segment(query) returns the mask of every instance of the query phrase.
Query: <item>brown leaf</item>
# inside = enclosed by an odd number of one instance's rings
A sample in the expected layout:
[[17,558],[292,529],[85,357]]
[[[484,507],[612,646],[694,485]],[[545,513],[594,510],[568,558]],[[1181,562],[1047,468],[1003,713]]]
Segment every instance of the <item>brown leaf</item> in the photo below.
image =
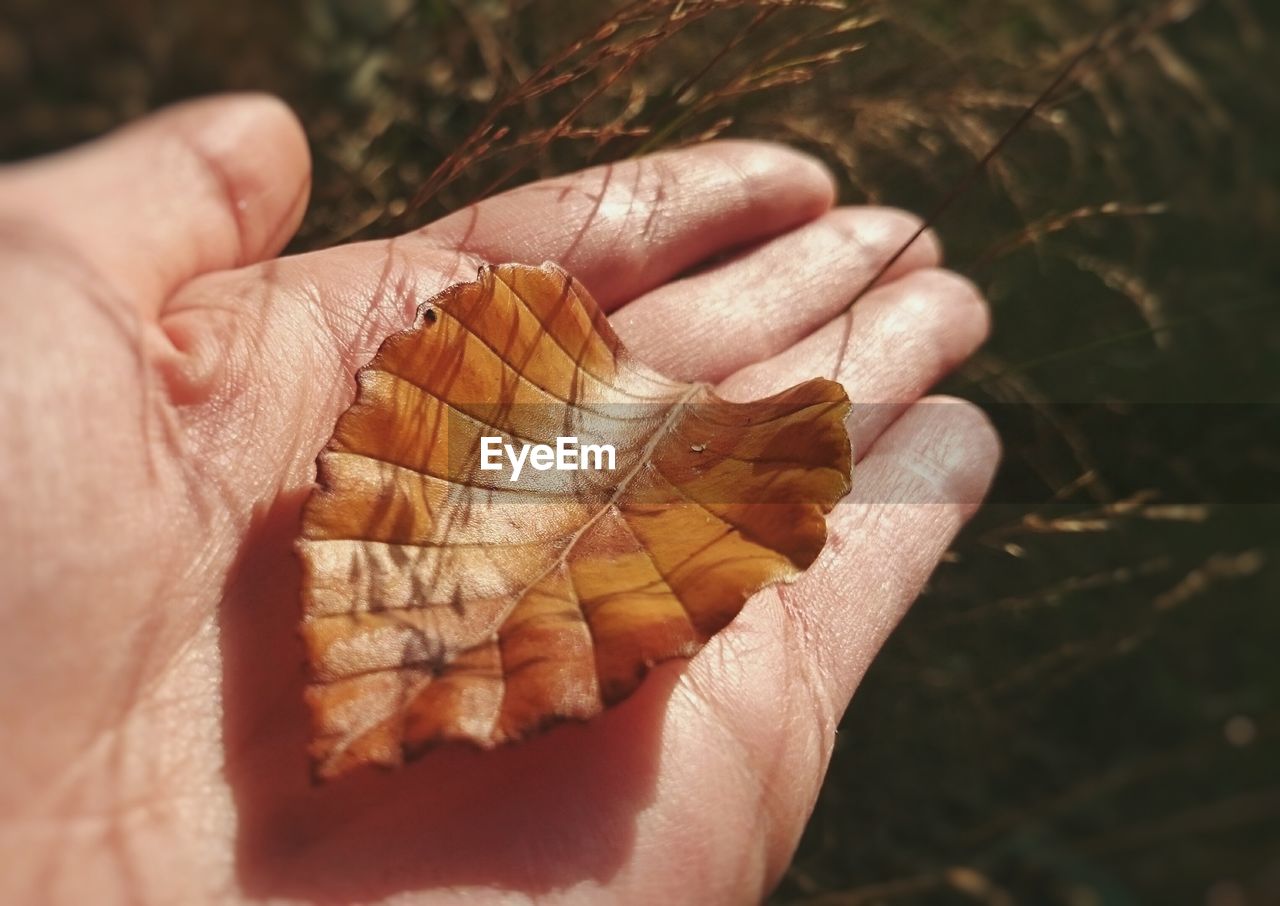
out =
[[[318,486],[305,507],[300,551],[315,771],[327,779],[363,764],[395,765],[442,741],[465,741],[486,748],[527,736],[557,721],[590,718],[632,693],[652,664],[690,656],[736,615],[749,595],[768,584],[793,579],[817,557],[827,536],[824,515],[849,488],[850,450],[844,419],[850,405],[841,386],[825,379],[810,380],[767,400],[742,405],[718,399],[706,385],[673,382],[644,367],[623,349],[600,309],[580,284],[554,265],[484,267],[475,282],[455,285],[420,307],[414,328],[391,336],[357,377],[358,393],[318,460]],[[523,442],[555,445],[559,436],[616,448],[615,469],[553,470],[482,469],[481,437],[499,437],[516,451]]]

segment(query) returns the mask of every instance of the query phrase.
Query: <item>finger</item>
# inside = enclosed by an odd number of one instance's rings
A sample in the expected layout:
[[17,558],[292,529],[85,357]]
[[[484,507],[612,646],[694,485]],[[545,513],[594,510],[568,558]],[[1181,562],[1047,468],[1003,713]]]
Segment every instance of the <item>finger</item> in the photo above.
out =
[[689,663],[666,721],[673,747],[664,753],[662,769],[683,796],[715,804],[715,809],[683,810],[684,821],[672,832],[690,847],[719,827],[752,827],[752,845],[763,848],[765,890],[786,866],[818,792],[840,718],[865,671],[987,489],[998,459],[998,442],[983,413],[964,401],[933,398],[911,407],[873,446],[855,471],[853,495],[834,510],[828,521],[829,540],[817,562],[794,584],[767,591],[751,599],[735,621]]
[[841,381],[853,403],[849,423],[855,456],[864,451],[905,409],[979,347],[989,332],[989,311],[974,284],[950,271],[925,267],[869,293],[848,312],[773,358],[748,366],[723,381],[718,392],[732,399],[758,399],[819,374]]
[[710,256],[747,243],[756,242],[813,219],[829,209],[834,200],[834,183],[828,170],[811,157],[782,146],[750,141],[719,141],[591,169],[515,189],[448,216],[415,235],[417,240],[441,248],[459,251],[473,262],[558,263],[582,281],[606,310],[664,282]]
[[87,145],[54,156],[16,166],[0,174],[0,216],[21,219],[41,230],[93,268],[115,291],[153,314],[179,285],[198,274],[262,260],[278,253],[292,236],[305,209],[309,188],[310,156],[300,124],[283,103],[265,95],[231,95],[195,101],[171,107]]
[[913,405],[876,440],[858,465],[852,491],[829,518],[827,548],[803,579],[779,595],[788,617],[802,627],[801,635],[816,640],[815,655],[833,720],[838,719],[872,657],[919,593],[961,526],[972,516],[988,489],[999,460],[999,439],[985,414],[970,402],[946,397],[930,397]]
[[[837,315],[876,277],[879,270],[918,232],[920,221],[908,213],[888,208],[857,207],[838,209],[712,268],[655,289],[620,309],[611,320],[629,350],[666,375],[692,381],[718,381],[740,368],[783,351]],[[932,232],[913,242],[880,279],[882,286],[920,267],[937,266],[941,251]]]
[[[761,241],[818,217],[832,206],[835,189],[831,174],[813,158],[782,146],[752,141],[721,141],[598,167],[518,188],[474,204],[418,231],[387,241],[365,242],[281,261],[272,278],[282,284],[313,283],[317,272],[339,273],[347,289],[316,297],[323,319],[338,326],[356,326],[356,333],[383,334],[406,325],[417,303],[454,282],[473,279],[479,264],[513,262],[533,265],[553,260],[578,278],[607,311],[711,257],[742,245]],[[356,342],[358,335],[341,335],[338,344]],[[367,301],[364,310],[353,315],[352,304]],[[412,287],[413,292],[388,292],[387,287]]]

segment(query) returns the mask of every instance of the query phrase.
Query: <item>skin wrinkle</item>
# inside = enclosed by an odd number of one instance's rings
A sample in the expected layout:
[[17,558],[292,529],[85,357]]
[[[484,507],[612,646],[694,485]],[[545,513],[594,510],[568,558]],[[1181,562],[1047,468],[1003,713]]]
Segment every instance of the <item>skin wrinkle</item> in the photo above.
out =
[[[128,708],[127,702],[136,700],[136,689],[123,697],[121,709],[117,715],[108,710],[98,714],[99,724],[96,738],[111,739],[115,721],[122,719]],[[146,667],[150,659],[147,653],[153,649],[149,645],[140,649],[140,655],[137,661],[137,668],[133,673],[134,678],[132,682],[135,687],[151,671]],[[145,639],[155,643],[158,630],[145,627],[128,631],[127,636],[131,639]],[[156,592],[157,599],[163,595],[164,589],[162,585]],[[125,647],[130,648],[138,646],[126,642]],[[90,746],[94,744],[91,737]]]
[[[137,713],[148,705],[144,695],[129,711],[129,716],[113,724],[91,742],[77,758],[68,763],[64,772],[54,780],[53,784],[41,791],[40,799],[30,803],[32,812],[57,810],[57,817],[38,819],[33,816],[25,816],[24,832],[32,832],[44,821],[70,822],[69,828],[92,829],[116,816],[118,812],[130,810],[150,801],[145,797],[151,793],[126,796],[119,795],[117,785],[103,782],[102,778],[90,775],[89,770],[100,770],[103,760],[118,763],[118,757],[100,758],[99,754],[117,752],[123,748],[122,740],[136,731]],[[90,795],[105,799],[93,806],[86,804],[75,807]]]
[[[816,772],[823,768],[832,749],[840,708],[829,696],[821,694],[815,678],[822,674],[823,661],[814,662],[808,653],[818,650],[805,635],[809,625],[796,623],[793,617],[804,609],[787,604],[788,595],[796,586],[778,586],[760,603],[773,613],[783,635],[789,637],[790,643],[783,646],[785,701],[787,705],[787,730],[781,734],[800,755],[793,755],[790,768],[783,774],[776,772],[769,790],[771,797],[765,804],[770,808],[772,820],[767,826],[775,838],[766,852],[775,853],[773,860],[765,860],[767,884],[770,888],[781,875],[798,840],[790,839],[789,828],[795,825],[796,810],[785,808],[789,798],[794,805],[795,781],[808,773],[794,768],[794,760],[798,758]],[[817,797],[817,789],[813,787],[803,799],[799,810],[803,818],[807,818]],[[774,758],[774,765],[780,765],[784,760]]]
[[[945,456],[923,473],[908,469],[906,475],[894,474],[895,487],[903,483],[916,488],[922,482],[930,488],[923,496],[929,500],[957,500],[948,504],[917,504],[937,511],[941,524],[959,526],[971,515],[985,488],[986,476],[964,469],[963,445],[952,443],[949,448],[950,460]],[[797,586],[785,586],[775,590],[793,625],[801,635],[803,642],[800,650],[814,651],[818,656],[812,666],[818,681],[826,691],[824,712],[837,715],[846,683],[833,681],[840,673],[837,663],[842,653],[814,643],[808,609],[790,604],[789,597],[797,591]],[[860,536],[893,535],[881,525],[899,518],[906,504],[864,507],[847,501],[839,506],[829,528],[831,539],[822,559],[839,557],[848,540]],[[940,398],[928,404],[935,412],[945,412],[951,424],[948,432],[940,434],[945,440],[951,437],[993,436],[994,432],[984,414],[968,403]],[[911,574],[884,574],[882,564],[895,562],[889,557],[867,557],[864,569],[880,571],[883,577],[877,584],[883,589],[883,598],[892,601],[904,596],[897,590],[912,585]],[[868,499],[886,501],[900,499],[919,500],[922,495],[915,493],[886,493],[882,490]],[[884,637],[901,613],[891,607],[887,624],[883,623],[871,636]],[[931,456],[932,444],[920,447],[926,452],[907,451],[906,457]],[[854,475],[870,466],[873,458],[859,458]],[[866,484],[855,481],[854,494],[866,494]],[[949,483],[944,486],[932,485],[940,476]],[[984,453],[994,458],[996,451],[992,447]],[[802,589],[806,579],[802,578],[798,586]]]
[[[200,468],[200,460],[191,460],[181,455],[181,451],[170,451],[172,461],[186,463],[198,472],[190,473],[182,483],[187,489],[187,498],[196,513],[233,512],[233,494],[221,475],[214,471]],[[163,682],[173,665],[182,661],[198,635],[184,633],[185,639],[177,649],[165,656],[156,657],[144,652],[140,653],[138,660],[140,671],[136,676],[136,687],[128,698],[136,703],[130,713],[135,714],[147,705],[152,690]],[[171,575],[167,583],[157,592],[157,600],[176,600],[182,597],[178,589],[201,573],[217,574],[218,561],[227,559],[228,552],[219,553],[216,549],[205,547],[206,557],[187,566],[183,573]],[[116,754],[113,760],[119,763],[125,758],[124,749],[128,745],[123,734],[114,734],[108,737]],[[211,507],[203,504],[211,491],[222,500]],[[148,782],[159,785],[150,788],[150,795],[163,786],[162,778],[152,777]],[[133,728],[133,717],[124,724],[125,728]],[[182,560],[174,561],[174,568],[182,569]]]
[[417,293],[418,275],[411,261],[401,249],[397,240],[389,240],[386,246],[384,266],[358,320],[348,325],[348,345],[360,351],[362,358],[365,350],[375,351],[386,331],[383,325],[390,325],[395,331],[397,322],[411,322],[419,300]]
[[[342,342],[343,333],[337,327],[348,304],[334,293],[326,293],[321,281],[303,268],[296,278],[301,311],[312,328],[310,332],[298,328],[297,332],[306,349],[318,359],[310,364],[316,365],[325,360],[334,359],[344,362],[347,371],[354,373],[356,367],[354,354],[350,346]],[[326,296],[332,296],[330,303],[326,305]]]
[[[131,713],[132,709],[120,711],[119,718],[107,713],[100,715],[102,721],[99,734],[90,744],[91,749],[101,742],[111,750],[119,751],[119,733],[115,730],[125,718],[124,714]],[[130,702],[146,701],[140,690],[140,684],[147,675],[156,676],[147,665],[153,658],[145,653],[150,649],[142,649],[138,655],[138,668],[134,675],[134,690],[126,697]],[[155,640],[156,630],[145,630],[140,634]],[[81,759],[77,759],[68,765],[68,770],[74,770],[77,764],[81,763]],[[137,636],[139,632],[133,632],[132,636]],[[136,648],[136,645],[129,645],[129,648]]]
[[[148,756],[144,787],[130,780],[130,774],[122,774],[111,782],[76,769],[81,766],[102,771],[102,760],[93,758],[93,748],[105,746],[115,753],[108,761],[117,772],[123,771],[125,764],[137,761],[132,753],[149,751],[147,746],[131,744],[128,737],[147,734],[158,719],[153,712],[177,705],[180,712],[184,710],[182,701],[168,702],[156,699],[151,692],[139,692],[129,716],[94,743],[90,750],[68,766],[68,773],[58,786],[45,792],[57,801],[57,816],[42,819],[53,824],[43,832],[56,835],[57,845],[49,847],[51,852],[60,853],[65,864],[73,865],[78,862],[73,845],[77,837],[82,846],[99,841],[117,856],[121,889],[132,891],[131,897],[138,902],[163,902],[163,898],[138,896],[142,881],[155,866],[145,854],[136,851],[135,838],[154,831],[154,823],[167,814],[173,802],[183,798],[181,775],[184,765],[181,760],[162,767],[169,760],[160,758],[161,772],[153,770],[157,760]],[[5,830],[28,834],[42,831],[30,821]],[[83,801],[87,794],[106,798],[94,807]],[[44,874],[52,876],[58,865],[51,862]]]
[[[592,206],[582,219],[580,226],[576,228],[571,243],[556,257],[571,263],[580,244],[588,234],[591,228],[600,221],[602,211],[609,196],[610,187],[613,179],[614,169],[612,165],[607,165],[599,171],[600,185],[594,194],[586,193],[592,200]],[[642,178],[642,166],[635,169],[635,181],[625,203],[626,212],[621,219],[623,227],[636,198],[635,190]]]
[[[841,710],[835,698],[828,690],[835,688],[836,670],[829,660],[819,657],[813,660],[798,658],[798,679],[813,704],[818,705],[814,712],[822,750],[829,750],[834,742],[835,732]],[[772,592],[782,613],[785,631],[795,636],[795,642],[787,649],[805,652],[822,652],[826,646],[817,643],[817,635],[804,607],[794,601],[791,587],[780,587]]]
[[[754,828],[755,832],[738,852],[731,855],[735,864],[731,870],[721,873],[721,883],[726,887],[732,886],[736,893],[726,899],[732,901],[757,900],[764,892],[763,876],[769,861],[766,855],[777,820],[771,805],[771,795],[776,788],[775,773],[779,760],[744,738],[749,729],[736,727],[728,716],[712,700],[704,699],[705,705],[701,710],[704,720],[721,730],[716,739],[722,743],[727,740],[734,751],[733,756],[726,756],[717,745],[720,767],[718,781],[723,784],[731,784],[749,798],[750,805],[739,805],[738,809],[750,815],[742,824]],[[699,821],[705,825],[705,830],[698,836],[713,836],[719,826],[726,822],[726,815],[698,814]],[[780,735],[773,738],[776,743],[783,743],[784,737]]]
[[[197,163],[200,169],[205,173],[222,210],[229,220],[232,227],[235,249],[230,258],[230,266],[240,266],[247,261],[248,233],[244,211],[248,203],[246,188],[233,178],[219,154],[204,147],[204,143],[199,137],[186,129],[181,121],[174,121],[172,133],[180,145]],[[276,231],[281,229],[277,224]]]
[[[649,171],[652,175],[651,182],[653,187],[651,193],[640,206],[643,213],[643,222],[638,234],[645,243],[658,242],[665,238],[665,231],[660,228],[664,225],[662,218],[663,203],[672,193],[668,193],[668,187],[674,190],[679,190],[680,175],[674,172],[666,160],[659,155],[649,160]],[[636,175],[631,198],[633,204],[636,197],[641,195],[636,189],[643,181],[645,170],[643,165],[636,168]],[[637,266],[642,267],[644,262],[639,262]],[[632,211],[629,205],[628,214]]]
[[751,209],[753,188],[760,185],[762,174],[766,179],[768,174],[752,173],[741,162],[731,156],[728,156],[722,160],[726,167],[737,177],[733,184],[738,190],[740,200],[736,207],[730,209],[743,212]]
[[[331,347],[334,358],[343,363],[344,371],[352,374],[368,360],[386,334],[409,327],[418,305],[436,291],[422,292],[418,289],[423,273],[435,275],[438,269],[430,256],[424,256],[411,246],[405,249],[403,239],[367,244],[365,250],[353,250],[354,263],[359,266],[376,261],[378,270],[369,289],[359,294],[359,304],[352,305],[310,275],[317,252],[281,263],[289,279],[304,279],[309,287],[307,308],[319,317],[321,329],[316,332],[316,339]],[[381,252],[373,259],[357,252],[375,249]]]
[[247,428],[230,436],[223,436],[216,427],[218,416],[244,408],[253,413],[250,418],[256,420],[261,407],[255,404],[263,395],[251,389],[250,381],[225,378],[225,372],[235,371],[238,357],[228,356],[223,362],[224,377],[200,407],[187,405],[176,407],[185,426],[185,435],[194,454],[179,460],[186,465],[185,480],[185,497],[191,509],[203,515],[205,522],[221,513],[233,514],[241,511],[244,494],[236,489],[234,476],[241,473],[240,466],[249,463],[262,441],[252,422]]
[[[304,169],[293,174],[294,189],[288,202],[278,210],[273,221],[262,222],[259,201],[275,187],[259,180],[260,174],[236,167],[227,150],[208,141],[208,122],[196,126],[190,118],[178,116],[170,119],[172,134],[206,173],[218,203],[233,228],[234,250],[230,258],[198,268],[197,273],[213,266],[236,268],[251,263],[265,252],[279,248],[290,238],[300,219],[310,193],[311,171],[309,156],[304,161]],[[296,122],[285,107],[272,97],[255,96],[248,103],[270,106],[273,116],[287,128],[296,128]],[[299,132],[293,141],[305,141]]]
[[[218,358],[220,374],[209,379],[212,394],[217,387],[215,412],[240,407],[249,413],[250,423],[239,437],[228,438],[221,448],[235,453],[237,460],[254,458],[254,450],[269,442],[269,432],[260,431],[259,426],[272,420],[271,414],[278,406],[283,393],[286,397],[292,388],[287,375],[283,375],[283,387],[252,390],[253,363],[268,360],[277,353],[271,344],[272,329],[268,324],[269,312],[296,312],[302,317],[314,313],[322,317],[331,308],[318,303],[286,306],[259,305],[250,307],[252,323],[262,325],[256,329],[238,329],[228,345],[235,352]],[[297,444],[302,427],[297,427],[293,444],[284,445],[284,449],[297,450],[309,445]],[[310,332],[317,339],[334,336],[332,330],[320,329]],[[276,280],[262,282],[267,297],[279,295],[271,290]],[[276,269],[272,266],[259,266],[252,272],[271,274]],[[345,392],[341,382],[335,382],[333,393],[340,394]],[[225,503],[236,509],[232,495],[226,495]],[[212,451],[204,445],[206,456]],[[333,354],[340,354],[335,344]],[[212,398],[206,404],[215,404]]]
[[[114,717],[105,715],[96,735],[88,744],[87,748],[90,752],[102,745],[112,756],[111,760],[119,764],[124,755],[127,744],[126,736],[132,731],[138,712],[149,707],[154,690],[162,685],[175,665],[181,663],[195,644],[196,633],[177,633],[185,636],[172,651],[157,652],[159,630],[153,629],[140,634],[151,637],[152,643],[137,650],[138,669],[134,673],[131,690],[125,698],[119,714]],[[68,763],[67,770],[72,773],[84,754]],[[171,629],[166,635],[176,634]],[[55,777],[55,786],[61,782]]]
[[[744,627],[760,621],[767,612],[769,625],[786,633],[794,630],[778,607],[775,595],[768,592],[748,604],[749,608],[734,624],[735,632],[726,632],[705,650],[699,670],[691,670],[684,688],[707,727],[718,729],[718,743],[707,744],[708,750],[723,753],[726,740],[734,754],[731,759],[746,779],[739,786],[755,792],[751,809],[756,817],[748,825],[765,830],[752,838],[760,850],[758,858],[747,860],[746,865],[766,866],[755,882],[749,879],[756,873],[743,866],[731,873],[748,892],[732,899],[755,899],[767,892],[766,878],[779,876],[786,862],[771,866],[766,852],[777,849],[776,840],[787,838],[794,819],[785,804],[792,795],[793,774],[780,775],[779,765],[795,761],[781,758],[778,753],[781,748],[804,753],[803,760],[824,761],[812,740],[832,735],[833,726],[824,716],[829,710],[802,707],[812,701],[809,695],[803,696],[800,711],[809,713],[807,721],[798,719],[795,690],[798,682],[806,693],[812,694],[803,671],[796,673],[792,648],[784,649],[782,668],[773,672],[770,681],[789,691],[781,696],[750,694],[740,697],[722,686],[727,679],[742,673],[742,666],[762,657],[769,659],[769,647],[744,646],[745,635],[767,642],[769,634]],[[806,730],[781,729],[761,735],[755,725],[756,721],[779,724],[779,714],[761,709],[766,700],[771,706],[780,701],[788,708],[782,724],[789,729],[798,724],[819,729],[817,737]],[[722,704],[736,697],[754,703],[744,711],[729,712]],[[764,739],[773,740],[771,750],[760,747]],[[716,661],[714,671],[704,662],[713,656]],[[709,683],[701,678],[710,672]]]
[[[809,773],[824,773],[834,741],[834,721],[827,718],[829,712],[823,708],[814,688],[802,679],[803,695],[797,696],[794,692],[788,696],[788,726],[803,728],[787,733],[793,749],[786,771],[782,770],[783,759],[776,759],[775,781],[768,786],[766,832],[761,837],[761,884],[758,892],[762,899],[781,879],[799,843],[791,829],[798,823],[803,824],[811,815],[818,796],[818,789],[805,784],[799,779]],[[797,760],[801,767],[796,769]]]
[[[181,308],[161,316],[175,351],[162,357],[157,366],[172,401],[192,435],[202,438],[200,461],[224,461],[229,451],[239,458],[259,440],[252,430],[214,447],[215,426],[236,406],[245,406],[254,383],[252,376],[260,363],[278,357],[269,325],[293,305],[278,301],[283,294],[277,287],[275,264],[253,266],[247,272],[257,277],[255,286],[260,287],[261,301],[255,305],[245,301],[257,294],[243,271],[229,278],[219,276],[200,280],[181,295]],[[257,413],[259,399],[275,397],[253,392],[248,410]],[[224,299],[235,299],[239,301],[228,307]],[[250,441],[248,448],[244,443],[246,433]],[[194,338],[182,343],[180,337]]]
[[[196,281],[174,299],[168,310],[161,315],[160,326],[169,342],[169,348],[157,352],[156,363],[171,401],[184,410],[194,410],[244,380],[228,373],[238,367],[245,373],[243,356],[236,355],[236,344],[246,337],[257,338],[270,309],[271,280],[256,281],[262,288],[262,301],[256,305],[249,301],[249,292],[238,290],[233,281],[214,279],[211,286],[209,281]],[[219,284],[231,284],[219,292]]]
[[822,760],[812,745],[813,737],[809,731],[818,717],[811,707],[802,708],[809,715],[805,720],[797,716],[797,701],[809,702],[795,695],[796,674],[790,667],[791,656],[787,656],[788,665],[783,669],[785,697],[784,731],[776,734],[777,744],[773,750],[756,756],[764,770],[757,770],[759,791],[753,807],[758,817],[754,825],[762,829],[755,839],[757,850],[753,895],[763,898],[777,881],[785,869],[796,841],[792,841],[792,828],[797,824],[797,810],[807,817],[810,794],[801,794],[802,808],[796,809],[797,777],[810,775]]
[[[125,341],[135,355],[140,369],[144,360],[142,320],[124,297],[112,291],[108,283],[85,256],[69,244],[63,231],[40,224],[24,224],[12,218],[0,218],[0,265],[12,257],[16,267],[36,272],[42,265],[47,269],[41,276],[43,282],[52,277],[63,277],[70,295],[89,301],[95,310],[106,319],[116,335]],[[49,296],[58,288],[54,286],[44,286],[44,293]]]

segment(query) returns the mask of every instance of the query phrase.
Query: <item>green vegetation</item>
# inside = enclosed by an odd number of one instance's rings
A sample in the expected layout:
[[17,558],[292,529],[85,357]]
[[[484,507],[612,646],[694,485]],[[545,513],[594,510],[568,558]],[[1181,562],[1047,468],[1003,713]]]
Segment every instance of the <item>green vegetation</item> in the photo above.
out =
[[412,226],[500,186],[712,135],[757,136],[795,143],[823,156],[842,177],[842,197],[932,210],[1095,34],[1103,41],[938,222],[953,266],[976,279],[990,295],[998,324],[988,349],[947,388],[987,405],[1006,437],[1006,462],[992,499],[876,665],[846,718],[816,816],[776,900],[830,903],[1208,904],[1227,906],[1280,903],[1280,329],[1280,57],[1280,5],[1259,0],[1145,2],[1049,0],[811,0],[641,0],[627,4],[553,0],[356,0],[46,3],[8,0],[0,12],[0,158],[14,158],[66,145],[173,99],[216,90],[257,87],[284,95],[309,127],[316,160],[314,203],[297,248]]

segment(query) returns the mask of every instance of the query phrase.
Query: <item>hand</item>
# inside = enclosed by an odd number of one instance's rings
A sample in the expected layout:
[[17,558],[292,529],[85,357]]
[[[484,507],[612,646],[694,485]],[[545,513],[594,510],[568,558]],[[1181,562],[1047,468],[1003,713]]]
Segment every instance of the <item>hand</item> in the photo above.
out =
[[[753,142],[721,142],[590,170],[508,191],[406,236],[278,259],[306,208],[310,165],[300,126],[278,101],[229,96],[175,107],[80,149],[0,171],[0,288],[4,304],[0,513],[0,723],[6,734],[0,782],[0,898],[5,902],[201,902],[264,898],[334,901],[458,899],[477,890],[517,899],[596,902],[727,902],[759,899],[784,871],[819,789],[838,721],[866,667],[988,485],[998,445],[985,419],[969,404],[921,405],[920,396],[984,340],[988,315],[972,285],[940,268],[933,238],[919,239],[873,291],[842,315],[853,295],[918,225],[908,214],[873,208],[832,209],[833,181],[817,163],[791,150]],[[850,424],[857,460],[853,495],[831,515],[828,549],[799,583],[762,593],[692,661],[660,666],[634,697],[597,720],[490,753],[444,747],[400,772],[362,774],[319,788],[308,784],[294,537],[319,450],[354,393],[352,374],[425,298],[488,262],[560,262],[598,297],[627,346],[672,377],[718,382],[724,395],[753,398],[836,368],[855,405]]]

